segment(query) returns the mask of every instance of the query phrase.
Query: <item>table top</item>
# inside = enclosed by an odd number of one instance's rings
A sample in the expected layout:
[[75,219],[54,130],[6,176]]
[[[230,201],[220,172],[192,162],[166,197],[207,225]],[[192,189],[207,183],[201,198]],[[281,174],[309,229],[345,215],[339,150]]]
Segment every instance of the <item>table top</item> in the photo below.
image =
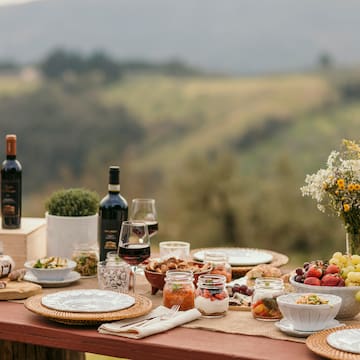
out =
[[45,346],[63,348],[85,352],[89,352],[112,356],[130,358],[134,360],[146,358],[150,360],[181,359],[189,357],[199,359],[212,359],[216,356],[222,359],[267,359],[288,360],[290,353],[292,360],[316,360],[321,358],[308,350],[305,344],[286,341],[275,340],[262,337],[230,334],[194,329],[177,328],[165,333],[156,335],[140,340],[129,339],[121,337],[99,334],[95,328],[77,327],[64,325],[52,322],[28,311],[23,304],[8,302],[0,302],[0,339],[29,343]]

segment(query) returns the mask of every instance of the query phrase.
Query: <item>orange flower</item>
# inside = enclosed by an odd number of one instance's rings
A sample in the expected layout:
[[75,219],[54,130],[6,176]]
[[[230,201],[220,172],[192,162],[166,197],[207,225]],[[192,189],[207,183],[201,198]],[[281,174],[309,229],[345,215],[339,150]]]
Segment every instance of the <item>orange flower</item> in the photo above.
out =
[[343,204],[343,208],[345,212],[346,212],[350,211],[350,207],[351,208],[349,204]]

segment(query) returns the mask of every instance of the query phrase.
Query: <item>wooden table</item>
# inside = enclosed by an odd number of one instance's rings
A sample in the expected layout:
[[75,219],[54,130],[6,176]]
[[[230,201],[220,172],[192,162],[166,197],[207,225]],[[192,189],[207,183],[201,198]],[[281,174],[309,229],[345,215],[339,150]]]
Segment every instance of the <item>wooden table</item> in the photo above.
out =
[[[135,340],[119,337],[99,334],[95,328],[88,328],[69,326],[55,323],[30,312],[22,304],[9,302],[0,302],[0,339],[12,342],[28,343],[45,347],[65,349],[127,358],[135,360],[156,360],[195,359],[199,360],[212,359],[245,359],[249,360],[256,359],[265,360],[269,359],[286,360],[317,360],[322,359],[307,349],[306,344],[271,339],[253,336],[237,335],[193,329],[177,328],[169,332],[156,335],[140,340]],[[6,357],[4,346],[10,344],[6,342],[0,342],[3,347],[0,352],[0,359],[22,360],[27,357]],[[70,355],[67,359],[71,359]]]

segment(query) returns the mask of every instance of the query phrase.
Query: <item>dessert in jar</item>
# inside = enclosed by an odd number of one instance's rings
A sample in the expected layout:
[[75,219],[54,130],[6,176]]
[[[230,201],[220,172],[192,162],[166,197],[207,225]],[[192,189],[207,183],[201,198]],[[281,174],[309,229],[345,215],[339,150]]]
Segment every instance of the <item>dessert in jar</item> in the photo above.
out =
[[74,270],[78,272],[83,277],[93,277],[97,275],[97,267],[98,257],[97,250],[90,246],[84,244],[82,245],[78,245],[73,252],[72,256],[72,260],[76,262],[76,266]]
[[169,270],[166,272],[165,283],[163,290],[163,305],[170,308],[174,305],[181,305],[179,310],[183,311],[188,310],[194,308],[195,291],[195,287],[193,283],[193,273],[190,271]]
[[231,265],[229,264],[227,255],[225,253],[217,251],[206,251],[204,254],[204,262],[207,263],[211,264],[212,268],[211,274],[217,274],[222,275],[226,277],[226,282],[230,282],[232,279],[232,272]]
[[204,317],[220,317],[224,316],[228,309],[229,305],[229,297],[228,293],[226,289],[226,280],[225,276],[221,275],[211,274],[207,274],[199,276],[196,292],[195,303],[195,307],[201,312]]
[[255,282],[255,288],[252,297],[251,310],[252,314],[255,319],[272,321],[273,320],[278,320],[282,318],[282,315],[280,311],[276,300],[278,296],[285,293],[284,288],[284,284],[282,279],[274,278],[257,278]]

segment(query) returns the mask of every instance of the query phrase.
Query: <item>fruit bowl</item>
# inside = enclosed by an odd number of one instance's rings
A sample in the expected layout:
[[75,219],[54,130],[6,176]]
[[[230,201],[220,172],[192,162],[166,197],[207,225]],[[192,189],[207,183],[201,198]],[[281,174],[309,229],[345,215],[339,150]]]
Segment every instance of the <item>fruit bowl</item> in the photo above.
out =
[[349,319],[355,317],[360,311],[360,303],[356,300],[355,296],[358,291],[360,291],[360,286],[347,286],[343,287],[333,286],[323,286],[309,285],[301,283],[295,281],[294,276],[289,279],[291,284],[297,293],[307,293],[328,294],[335,295],[341,297],[342,301],[339,312],[336,317],[338,319]]
[[332,320],[333,320],[338,313],[342,302],[342,298],[338,296],[329,294],[318,294],[310,293],[318,296],[323,299],[329,302],[326,304],[300,304],[296,301],[302,296],[297,293],[290,293],[285,295],[280,295],[277,299],[278,306],[285,319],[287,319],[293,326],[295,330],[304,331],[317,331],[321,330]]
[[[152,289],[152,295],[156,294],[158,290],[163,290],[165,282],[165,278],[166,274],[165,272],[159,272],[151,270],[147,266],[144,270],[145,276],[147,280],[151,285]],[[207,264],[202,263],[198,262],[190,261],[185,263],[189,266],[177,269],[180,271],[185,270],[192,270],[194,277],[194,285],[196,286],[199,276],[201,275],[210,273],[212,267],[208,267]]]

